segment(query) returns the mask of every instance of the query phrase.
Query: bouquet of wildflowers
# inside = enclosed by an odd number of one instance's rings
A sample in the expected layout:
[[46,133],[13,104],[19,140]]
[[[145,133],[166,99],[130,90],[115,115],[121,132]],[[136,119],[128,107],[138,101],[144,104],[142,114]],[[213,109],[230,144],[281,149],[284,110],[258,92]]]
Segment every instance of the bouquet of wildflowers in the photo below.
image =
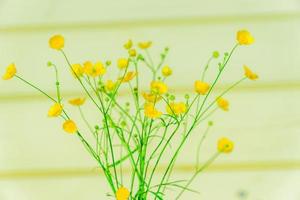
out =
[[[3,77],[4,81],[14,78],[25,83],[48,98],[52,104],[48,111],[48,116],[52,118],[59,117],[62,122],[62,128],[66,133],[73,134],[78,137],[89,154],[94,158],[104,175],[111,190],[108,194],[118,200],[136,200],[157,199],[161,200],[165,198],[166,190],[171,187],[177,187],[180,191],[173,197],[178,200],[185,191],[192,191],[189,187],[195,177],[212,163],[221,153],[230,153],[234,147],[233,141],[225,137],[218,139],[216,153],[201,166],[199,162],[199,153],[201,145],[207,134],[212,122],[208,122],[207,128],[199,142],[196,153],[197,161],[195,171],[189,180],[171,180],[176,161],[187,141],[196,127],[211,116],[218,108],[225,111],[229,110],[229,101],[224,97],[231,89],[246,79],[254,80],[259,77],[246,66],[244,66],[244,76],[218,95],[211,97],[215,88],[231,57],[239,46],[252,44],[254,40],[253,36],[246,30],[239,30],[237,34],[237,40],[230,52],[224,54],[218,64],[218,72],[212,82],[205,82],[206,72],[210,69],[211,61],[219,59],[220,55],[216,50],[209,59],[202,71],[202,75],[194,83],[194,94],[187,94],[180,100],[169,92],[169,88],[166,84],[168,77],[172,75],[172,69],[164,63],[169,50],[165,48],[161,54],[159,63],[154,63],[149,50],[152,45],[151,41],[140,42],[135,45],[130,39],[124,44],[124,48],[128,53],[128,57],[118,59],[115,68],[110,60],[105,62],[99,61],[95,62],[87,61],[81,64],[71,62],[64,50],[65,41],[63,36],[59,35],[52,36],[49,41],[49,46],[63,56],[72,76],[78,81],[78,85],[86,95],[68,100],[69,104],[79,108],[80,116],[87,127],[79,127],[64,105],[63,94],[61,90],[59,76],[59,69],[53,62],[48,62],[48,66],[54,68],[56,95],[52,96],[36,85],[26,80],[17,72],[15,64],[9,64]],[[97,124],[91,124],[90,120],[84,115],[85,100],[90,100],[97,112]],[[132,101],[123,103],[120,99],[120,92],[122,88],[127,89]],[[126,163],[130,168],[131,179],[124,180],[122,170]],[[140,82],[142,78],[151,76],[148,90],[142,89]],[[157,170],[163,159],[167,164],[162,174],[158,174]],[[144,75],[139,73],[140,66],[149,68],[149,75]],[[118,76],[108,79],[109,70],[118,71]],[[171,154],[166,155],[168,148],[172,148]]]

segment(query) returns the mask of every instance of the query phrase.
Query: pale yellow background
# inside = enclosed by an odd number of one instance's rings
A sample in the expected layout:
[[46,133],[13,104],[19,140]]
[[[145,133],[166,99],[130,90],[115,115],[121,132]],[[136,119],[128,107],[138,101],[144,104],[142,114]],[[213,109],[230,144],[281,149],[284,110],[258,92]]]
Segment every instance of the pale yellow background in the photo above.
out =
[[[61,33],[66,37],[66,51],[73,62],[82,62],[87,59],[95,60],[100,59],[115,59],[126,54],[121,45],[129,38],[135,41],[153,39],[152,53],[158,55],[160,50],[168,45],[171,49],[167,63],[174,68],[174,76],[168,81],[174,90],[185,91],[190,91],[194,80],[200,78],[200,70],[213,50],[229,51],[235,42],[235,32],[243,27],[250,30],[256,38],[254,46],[238,48],[223,77],[218,91],[242,76],[242,65],[247,64],[254,70],[259,73],[260,79],[255,82],[247,81],[227,96],[231,103],[230,113],[218,112],[213,118],[215,125],[205,144],[202,154],[204,160],[214,153],[216,140],[221,136],[231,137],[237,145],[233,154],[222,156],[209,170],[195,181],[191,188],[198,190],[201,194],[186,193],[183,199],[224,200],[238,199],[238,193],[245,193],[248,200],[300,200],[300,65],[300,0],[174,0],[170,1],[154,0],[150,1],[138,0],[107,1],[93,0],[78,1],[64,0],[1,0],[0,5],[0,68],[2,73],[9,62],[15,62],[21,75],[51,93],[55,91],[53,85],[53,71],[45,66],[48,59],[58,64],[62,71],[62,85],[66,98],[81,93],[76,82],[72,79],[62,58],[58,53],[48,48],[47,40],[52,34]],[[0,200],[75,200],[112,199],[105,196],[109,189],[106,185],[102,176],[95,173],[96,164],[87,154],[77,138],[63,133],[60,127],[61,121],[47,119],[46,114],[50,102],[16,80],[0,83]],[[194,140],[184,150],[183,156],[179,159],[176,177],[180,179],[190,176],[193,170],[195,146],[202,129],[194,131]],[[175,195],[171,190],[167,199],[172,200]]]

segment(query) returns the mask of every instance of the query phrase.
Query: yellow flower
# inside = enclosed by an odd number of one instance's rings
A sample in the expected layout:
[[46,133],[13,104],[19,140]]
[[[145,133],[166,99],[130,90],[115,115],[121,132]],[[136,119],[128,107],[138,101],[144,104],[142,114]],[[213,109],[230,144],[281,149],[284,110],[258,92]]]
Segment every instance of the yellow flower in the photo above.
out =
[[176,103],[173,102],[168,105],[166,107],[167,112],[171,115],[176,114],[174,115],[179,115],[185,113],[186,111],[186,104],[182,102]]
[[14,77],[17,71],[14,63],[11,63],[11,64],[7,66],[6,71],[4,75],[2,77],[3,80],[8,80]]
[[124,79],[120,78],[122,82],[128,82],[132,80],[137,74],[136,72],[132,71],[128,72],[127,73],[123,78]]
[[161,81],[152,81],[150,86],[152,91],[155,93],[157,93],[161,95],[167,93],[168,89],[168,86],[164,83]]
[[80,77],[83,75],[84,71],[84,68],[80,65],[82,64],[74,64],[71,66],[72,68],[71,72],[75,78]]
[[84,104],[86,99],[87,98],[73,98],[75,99],[71,99],[68,101],[71,105],[76,106],[80,106]]
[[222,110],[227,111],[229,110],[229,101],[221,97],[217,98],[217,104]]
[[52,105],[48,111],[48,116],[51,117],[57,117],[61,115],[63,108],[61,104],[58,103],[54,103],[56,104]]
[[147,41],[143,42],[139,42],[138,44],[139,48],[144,49],[149,49],[147,48],[151,47],[152,43],[151,41]]
[[61,35],[56,35],[52,36],[49,40],[49,46],[53,49],[57,50],[61,50],[64,46],[64,37]]
[[258,79],[258,75],[251,71],[249,67],[245,65],[244,66],[244,73],[247,78],[251,80],[255,80]]
[[123,45],[125,49],[130,49],[132,46],[133,45],[132,40],[129,39],[124,45]]
[[75,133],[77,131],[77,127],[74,121],[70,120],[66,120],[63,124],[63,128],[65,132],[70,133]]
[[237,32],[237,34],[236,38],[239,44],[242,45],[249,45],[253,43],[254,42],[254,38],[251,34],[251,33],[246,30],[241,30]]
[[146,116],[152,119],[159,118],[162,114],[161,112],[156,109],[153,103],[146,103],[144,106],[144,112],[145,116]]
[[119,187],[115,195],[116,196],[116,200],[128,200],[128,199],[130,195],[130,193],[128,189],[124,187],[120,187],[120,189]]
[[172,75],[172,70],[169,66],[165,66],[162,68],[162,72],[163,76],[167,77],[171,75]]
[[106,73],[106,69],[103,64],[103,63],[99,61],[94,64],[92,62],[88,61],[84,63],[84,72],[88,75],[92,77],[96,77],[102,75],[104,75]]
[[142,95],[147,102],[155,103],[160,100],[161,100],[162,97],[159,95],[150,93],[148,94],[144,92]]
[[123,69],[127,68],[129,63],[128,59],[124,58],[120,58],[119,60],[118,58],[117,64],[119,68],[119,69]]
[[221,153],[228,153],[232,152],[232,151],[234,147],[234,143],[230,140],[227,138],[223,138],[219,139],[217,146],[218,151]]
[[128,50],[128,52],[129,56],[133,57],[137,56],[135,55],[137,54],[135,49],[132,49]]
[[104,86],[107,91],[113,91],[115,87],[115,83],[111,80],[107,80],[105,84],[105,86]]
[[209,89],[210,87],[210,85],[208,83],[202,82],[198,80],[194,83],[195,90],[198,94],[205,95]]

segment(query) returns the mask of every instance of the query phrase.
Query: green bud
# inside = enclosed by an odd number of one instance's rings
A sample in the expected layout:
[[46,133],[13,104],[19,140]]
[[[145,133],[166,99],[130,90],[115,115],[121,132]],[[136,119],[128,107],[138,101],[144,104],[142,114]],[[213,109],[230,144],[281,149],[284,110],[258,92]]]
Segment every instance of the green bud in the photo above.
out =
[[106,66],[110,66],[111,65],[111,61],[109,60],[107,61],[106,62]]
[[191,97],[187,94],[185,94],[184,98],[187,99],[189,99]]
[[174,95],[170,95],[169,98],[172,102],[173,101],[175,100],[175,96]]
[[95,127],[96,130],[99,130],[99,126],[97,124]]
[[208,124],[208,126],[213,126],[214,122],[213,124],[213,121],[209,121]]
[[53,64],[50,60],[49,62],[48,60],[47,65],[49,67],[53,66]]
[[219,52],[218,51],[214,51],[212,55],[213,55],[213,58],[218,58],[219,56]]
[[128,108],[130,106],[130,102],[126,102],[125,106],[126,105]]
[[122,121],[121,124],[121,126],[124,126],[122,127],[126,126],[126,122],[124,121]]

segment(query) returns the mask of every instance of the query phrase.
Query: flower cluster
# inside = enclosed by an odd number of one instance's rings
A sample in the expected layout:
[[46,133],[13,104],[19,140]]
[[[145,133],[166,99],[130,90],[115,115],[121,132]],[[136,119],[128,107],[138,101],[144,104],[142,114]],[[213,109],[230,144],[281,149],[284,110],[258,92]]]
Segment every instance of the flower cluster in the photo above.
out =
[[[192,94],[185,94],[183,98],[171,94],[167,83],[169,77],[173,75],[173,69],[164,62],[170,48],[165,48],[160,55],[160,63],[154,64],[150,51],[153,44],[150,40],[136,43],[129,39],[123,46],[127,54],[113,62],[109,60],[104,62],[99,60],[93,61],[87,60],[83,62],[71,62],[64,51],[66,41],[62,35],[54,35],[49,40],[49,47],[61,53],[64,58],[72,76],[78,81],[85,95],[78,98],[68,99],[67,103],[78,109],[87,129],[96,138],[94,143],[88,142],[84,127],[79,127],[66,108],[58,77],[58,67],[50,61],[47,66],[55,68],[56,76],[56,98],[50,95],[37,86],[27,81],[18,74],[14,62],[8,66],[2,78],[8,80],[14,77],[36,89],[51,100],[48,111],[48,117],[62,119],[62,129],[67,133],[76,134],[90,154],[97,162],[102,169],[113,194],[117,200],[148,199],[152,194],[155,199],[163,199],[165,189],[172,186],[169,181],[179,153],[189,137],[198,124],[210,118],[212,113],[219,109],[225,111],[229,111],[230,103],[224,96],[235,86],[247,79],[252,80],[258,79],[258,75],[251,70],[248,66],[244,65],[244,76],[223,92],[213,98],[209,98],[213,93],[217,83],[235,50],[240,46],[249,45],[254,42],[254,37],[246,30],[239,30],[236,36],[236,43],[230,52],[225,52],[223,58],[218,64],[218,73],[212,82],[205,80],[206,74],[214,60],[218,60],[221,55],[218,51],[214,51],[211,56],[198,79],[194,81]],[[207,131],[203,134],[196,152],[197,166],[194,176],[190,180],[180,187],[182,189],[176,199],[178,199],[197,175],[221,154],[232,153],[235,144],[227,137],[222,137],[217,141],[216,152],[202,167],[198,166],[198,154],[203,141],[213,123],[210,119],[207,124]],[[86,101],[90,101],[99,114],[97,124],[91,124],[83,112]],[[146,89],[142,89],[140,83],[142,76],[139,72],[140,67],[149,68],[152,79]],[[157,171],[158,165],[164,159],[168,162],[163,175],[158,183],[153,184],[153,177]],[[129,183],[122,179],[122,169],[125,162],[130,162],[132,175]],[[121,88],[132,96],[132,102],[126,102],[124,106],[119,100]],[[180,140],[179,146],[175,147],[175,151],[167,156],[166,152],[176,137]],[[109,76],[110,70],[118,70],[118,76],[113,78]],[[152,149],[150,144],[155,145]]]

